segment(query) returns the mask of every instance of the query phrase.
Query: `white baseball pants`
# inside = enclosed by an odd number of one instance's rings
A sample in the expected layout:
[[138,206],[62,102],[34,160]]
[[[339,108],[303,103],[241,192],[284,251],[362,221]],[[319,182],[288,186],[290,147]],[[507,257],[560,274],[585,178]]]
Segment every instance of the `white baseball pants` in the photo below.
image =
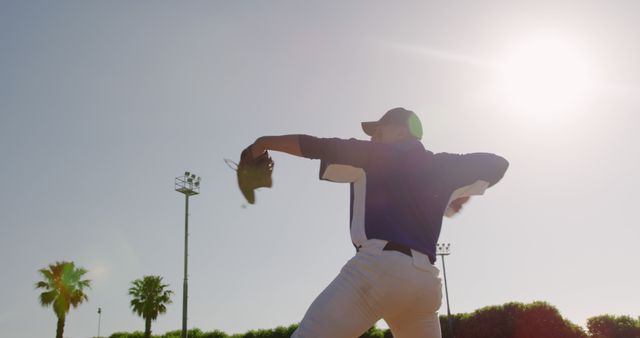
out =
[[430,263],[426,255],[412,251],[413,257],[394,251],[383,251],[386,241],[373,239],[366,241],[353,258],[347,262],[338,275],[312,303],[292,338],[357,338],[369,329],[381,318],[385,320],[395,338],[441,338],[441,331],[437,311],[441,305],[442,287],[438,269]]

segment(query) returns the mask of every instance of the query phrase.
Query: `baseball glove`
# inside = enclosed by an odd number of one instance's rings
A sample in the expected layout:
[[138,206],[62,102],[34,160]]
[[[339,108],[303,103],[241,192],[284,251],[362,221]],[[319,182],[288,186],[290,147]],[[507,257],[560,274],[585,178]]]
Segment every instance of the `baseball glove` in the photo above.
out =
[[272,188],[272,174],[274,166],[274,162],[270,156],[266,151],[258,157],[254,158],[251,152],[251,145],[242,151],[240,159],[236,169],[237,173],[238,184],[241,191],[246,200],[251,204],[255,204],[255,190],[262,187]]

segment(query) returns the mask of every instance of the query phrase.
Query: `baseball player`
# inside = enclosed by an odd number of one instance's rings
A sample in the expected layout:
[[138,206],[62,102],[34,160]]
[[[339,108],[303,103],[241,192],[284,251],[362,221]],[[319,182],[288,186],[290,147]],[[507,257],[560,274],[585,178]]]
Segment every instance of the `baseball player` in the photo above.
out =
[[319,179],[351,184],[350,235],[357,252],[344,266],[338,275],[312,303],[292,338],[355,338],[364,333],[381,318],[386,320],[395,338],[442,337],[437,312],[441,304],[442,287],[438,269],[434,265],[436,258],[436,246],[441,229],[443,216],[456,214],[472,195],[482,195],[485,190],[498,182],[508,168],[508,162],[502,157],[488,153],[455,154],[430,152],[421,144],[422,128],[420,121],[414,112],[401,108],[388,110],[378,121],[361,123],[364,132],[371,137],[370,141],[353,139],[319,138],[305,135],[264,136],[257,139],[250,147],[252,156],[256,159],[268,150],[279,151],[302,157],[321,160]]

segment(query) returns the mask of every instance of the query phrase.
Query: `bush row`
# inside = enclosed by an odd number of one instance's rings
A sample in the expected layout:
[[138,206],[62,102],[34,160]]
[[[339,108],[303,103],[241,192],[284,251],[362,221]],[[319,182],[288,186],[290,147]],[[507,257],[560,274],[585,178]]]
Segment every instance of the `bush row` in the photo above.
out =
[[[513,302],[502,305],[485,307],[470,313],[455,314],[451,316],[451,328],[446,315],[440,316],[440,320],[443,338],[496,338],[640,338],[640,318],[636,319],[628,316],[619,316],[603,315],[590,318],[587,323],[587,331],[575,324],[562,317],[558,310],[550,304],[543,302],[537,302],[526,304]],[[221,331],[203,332],[197,328],[188,331],[188,338],[289,338],[298,326],[295,324],[287,327],[278,327],[274,329],[254,330],[241,334],[230,335]],[[359,338],[393,338],[391,332],[373,327]],[[108,338],[143,338],[143,332],[118,332],[113,334]],[[180,338],[181,330],[167,332],[163,335],[154,335],[153,338]]]

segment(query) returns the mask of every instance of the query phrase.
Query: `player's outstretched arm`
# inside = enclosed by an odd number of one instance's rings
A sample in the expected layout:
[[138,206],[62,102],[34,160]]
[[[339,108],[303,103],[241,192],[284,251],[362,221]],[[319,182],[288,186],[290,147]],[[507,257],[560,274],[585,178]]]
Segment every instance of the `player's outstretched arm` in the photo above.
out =
[[283,152],[293,155],[298,156],[302,156],[301,148],[300,146],[299,135],[283,135],[281,136],[264,136],[260,137],[253,143],[251,147],[254,158],[258,156],[268,150]]
[[375,144],[370,141],[365,141],[353,139],[325,138],[319,138],[308,135],[299,134],[295,135],[269,136],[264,136],[257,139],[251,147],[254,158],[265,152],[263,151],[270,150],[284,152],[293,155],[310,159],[320,159],[332,163],[349,165],[361,168],[367,165],[368,160],[371,158],[371,153],[375,148]]

